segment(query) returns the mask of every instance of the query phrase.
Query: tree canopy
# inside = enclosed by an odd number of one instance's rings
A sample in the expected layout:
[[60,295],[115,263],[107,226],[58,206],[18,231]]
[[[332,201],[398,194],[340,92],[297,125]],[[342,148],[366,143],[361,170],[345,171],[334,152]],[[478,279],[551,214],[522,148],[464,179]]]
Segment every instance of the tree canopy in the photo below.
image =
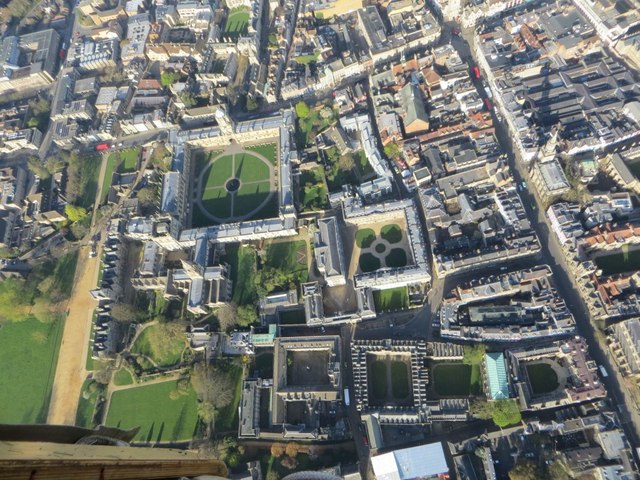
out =
[[492,409],[492,418],[494,422],[498,427],[502,428],[520,423],[521,421],[521,413],[515,400],[511,399],[504,399],[493,402]]
[[70,222],[75,222],[73,223],[83,220],[89,214],[85,208],[69,204],[68,203],[65,207],[65,213]]
[[463,359],[463,363],[469,365],[479,365],[483,360],[486,349],[485,345],[481,344],[474,345],[466,345],[463,347],[464,353]]
[[177,72],[172,71],[168,70],[164,70],[161,74],[160,82],[163,87],[168,87],[180,80],[181,75]]
[[310,114],[310,109],[308,105],[303,101],[299,101],[301,102],[296,103],[295,108],[296,114],[299,118],[304,119],[308,118]]

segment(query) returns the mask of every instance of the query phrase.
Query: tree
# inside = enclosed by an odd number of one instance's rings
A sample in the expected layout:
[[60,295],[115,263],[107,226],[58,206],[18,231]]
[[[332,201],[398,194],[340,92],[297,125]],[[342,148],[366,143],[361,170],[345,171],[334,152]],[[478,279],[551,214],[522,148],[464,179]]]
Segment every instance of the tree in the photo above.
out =
[[247,97],[246,102],[246,107],[247,111],[253,111],[257,109],[259,105],[256,99],[252,97]]
[[286,447],[284,444],[280,443],[273,443],[271,446],[271,454],[272,456],[277,458],[281,456],[285,453]]
[[144,313],[132,305],[124,303],[119,303],[111,306],[111,317],[116,321],[120,323],[127,324],[138,322],[144,319]]
[[397,158],[400,154],[400,149],[397,144],[393,143],[390,143],[384,147],[384,152],[387,157],[391,159],[393,159]]
[[300,447],[297,443],[293,442],[289,442],[286,446],[285,453],[290,457],[296,457],[299,452],[300,448]]
[[296,115],[301,119],[305,119],[309,117],[310,113],[310,109],[308,105],[303,101],[299,101],[295,106]]
[[254,323],[258,320],[258,316],[256,312],[255,306],[251,305],[244,305],[238,307],[237,312],[237,321],[238,325],[243,326],[248,326]]
[[503,428],[508,426],[517,424],[521,422],[521,413],[515,400],[511,399],[502,399],[494,402],[492,406],[493,413],[492,414],[492,418],[494,422],[498,427]]
[[280,476],[277,471],[272,469],[273,470],[269,470],[266,476],[266,480],[280,480]]
[[519,459],[511,470],[508,475],[510,480],[537,480],[544,477],[541,472],[539,466],[534,462],[530,460],[526,459]]
[[215,414],[219,409],[228,405],[232,400],[234,395],[235,385],[233,377],[220,367],[211,365],[206,362],[199,362],[194,365],[191,376],[191,383],[197,395],[199,401],[198,410],[199,415],[205,423],[211,423],[215,418]]
[[463,363],[467,365],[479,365],[483,360],[486,349],[485,345],[481,344],[474,345],[467,345],[463,346],[464,353],[463,356]]
[[354,169],[355,167],[355,162],[353,156],[349,154],[346,154],[341,156],[338,162],[339,168],[344,171],[350,171]]
[[486,420],[492,418],[493,410],[491,404],[485,400],[481,399],[472,399],[470,406],[470,411],[473,416],[477,418]]
[[143,188],[138,192],[137,196],[138,200],[143,208],[149,208],[154,206],[156,202],[157,198],[157,192],[155,188],[151,186]]
[[197,102],[194,96],[191,92],[184,90],[180,95],[180,99],[187,109],[194,106],[198,103]]
[[547,471],[548,475],[547,475],[550,480],[570,480],[571,478],[562,462],[556,459],[552,464],[548,466]]
[[167,87],[171,86],[172,85],[177,82],[180,78],[180,74],[177,72],[172,71],[168,70],[164,70],[161,74],[160,82],[162,86]]
[[231,330],[236,326],[237,322],[237,312],[238,308],[235,303],[227,303],[222,306],[216,310],[215,314],[218,321],[219,327],[221,331],[227,332]]
[[73,223],[78,222],[82,220],[87,217],[88,213],[85,208],[69,204],[65,205],[65,213],[68,219]]

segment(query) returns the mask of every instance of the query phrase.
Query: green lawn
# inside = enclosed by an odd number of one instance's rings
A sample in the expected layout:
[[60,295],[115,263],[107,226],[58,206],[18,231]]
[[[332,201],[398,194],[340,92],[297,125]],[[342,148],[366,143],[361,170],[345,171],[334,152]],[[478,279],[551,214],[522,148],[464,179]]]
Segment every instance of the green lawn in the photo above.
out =
[[409,299],[407,287],[400,287],[384,290],[377,290],[373,292],[375,306],[377,311],[381,312],[406,308],[409,306]]
[[[336,112],[328,107],[324,107],[320,108],[311,108],[309,115],[305,118],[297,118],[297,136],[296,141],[299,147],[305,147],[313,144],[317,135],[325,130],[335,122]],[[325,111],[330,114],[324,117],[321,111]]]
[[355,236],[355,240],[358,247],[363,248],[369,248],[376,238],[375,232],[369,228],[363,228],[365,229],[360,229],[356,232]]
[[392,392],[393,397],[397,400],[401,400],[406,399],[410,394],[408,366],[402,361],[393,361],[391,364],[391,370]]
[[368,376],[370,384],[370,392],[373,400],[382,401],[386,399],[387,395],[387,385],[388,385],[386,364],[384,362],[376,360],[369,365],[369,374]]
[[469,396],[471,389],[471,366],[463,364],[441,364],[435,366],[432,371],[434,387],[437,394],[444,397],[452,397]]
[[247,32],[248,23],[249,19],[249,11],[243,7],[239,7],[230,11],[228,17],[225,27],[225,34],[231,34],[232,36],[236,36],[244,34]]
[[120,151],[120,163],[118,167],[118,173],[131,173],[136,171],[138,166],[138,160],[140,156],[141,149],[138,147],[134,147]]
[[131,373],[126,368],[122,367],[117,371],[115,373],[113,379],[115,385],[120,386],[130,385],[134,383]]
[[407,253],[401,248],[393,248],[387,255],[385,259],[387,263],[387,267],[395,268],[406,267],[407,265]]
[[270,181],[271,173],[269,166],[264,163],[264,161],[251,154],[244,153],[235,156],[235,176],[243,182]]
[[234,397],[231,403],[216,413],[215,423],[214,427],[216,432],[227,432],[235,429],[237,432],[238,422],[238,406],[241,398],[242,390],[242,383],[243,379],[242,374],[243,368],[233,364],[226,367],[229,369],[228,373],[234,377],[235,381]]
[[[269,180],[264,182],[254,183],[246,185],[242,185],[237,192],[234,201],[234,205],[233,212],[234,216],[242,216],[250,214],[256,210],[271,194],[271,185]],[[256,212],[253,217],[259,216],[262,212],[267,210],[268,205]],[[270,203],[274,204],[277,203],[275,196]]]
[[275,166],[277,157],[276,145],[272,143],[265,144],[245,147],[246,150],[255,152],[264,157],[269,161]]
[[[203,192],[202,201],[202,205],[206,210],[210,214],[223,219],[231,217],[232,213],[231,211],[232,203],[231,197],[223,186],[218,188],[209,188]],[[207,220],[207,224],[211,224],[212,220]]]
[[392,244],[400,242],[402,239],[402,231],[399,225],[395,224],[390,224],[382,227],[380,234],[382,238],[386,240]]
[[21,321],[3,324],[0,329],[0,364],[4,367],[0,368],[0,423],[46,423],[52,385],[54,378],[57,359],[64,323],[63,317],[59,314],[46,323],[31,316]]
[[158,366],[165,367],[169,367],[177,364],[180,362],[182,354],[186,347],[186,340],[184,329],[181,325],[173,323],[159,323],[146,328],[136,340],[131,349],[131,353],[145,355],[155,362]]
[[253,304],[257,299],[257,295],[255,282],[256,272],[256,253],[254,248],[236,244],[227,246],[225,260],[230,266],[230,273],[233,284],[233,293],[232,300],[239,305],[244,305]]
[[640,250],[635,250],[633,251],[624,251],[604,256],[596,257],[595,262],[598,268],[602,269],[603,275],[612,275],[640,270]]
[[75,205],[90,209],[96,200],[101,162],[101,157],[97,156],[92,156],[85,158],[79,160],[82,162],[80,169],[80,177],[78,195]]
[[106,203],[112,181],[112,177],[118,166],[118,159],[116,155],[112,154],[108,156],[103,181],[101,193],[100,202],[102,204]]
[[481,374],[480,365],[467,365],[462,363],[448,364],[435,364],[432,370],[434,388],[437,395],[444,397],[464,397],[477,394],[481,392]]
[[137,386],[114,392],[112,396],[105,424],[125,429],[141,426],[140,430],[133,441],[152,443],[160,441],[175,441],[191,439],[197,424],[197,396],[190,386],[187,394],[174,399],[170,398],[171,392],[176,389],[177,384],[174,380],[150,385]]
[[533,363],[526,366],[526,368],[532,390],[535,395],[544,394],[552,392],[557,388],[559,384],[557,375],[551,366],[545,363]]
[[216,159],[209,168],[208,175],[206,172],[203,178],[206,183],[202,186],[205,190],[211,187],[224,187],[226,183],[233,175],[233,155],[225,155]]
[[359,261],[359,265],[362,272],[367,273],[372,272],[379,269],[381,265],[379,259],[370,253],[365,253],[360,256]]
[[301,55],[293,58],[294,61],[300,64],[305,65],[317,61],[319,57],[319,54],[314,53],[314,54],[305,55]]

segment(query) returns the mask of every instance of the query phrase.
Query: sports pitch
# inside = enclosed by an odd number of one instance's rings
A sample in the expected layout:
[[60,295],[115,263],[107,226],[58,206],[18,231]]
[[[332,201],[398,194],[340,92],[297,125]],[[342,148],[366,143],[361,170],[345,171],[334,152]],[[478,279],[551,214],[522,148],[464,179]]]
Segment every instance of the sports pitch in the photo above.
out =
[[215,224],[235,222],[261,217],[265,218],[277,215],[276,167],[275,148],[247,149],[236,146],[207,159],[200,171],[195,172],[193,226],[197,227]]

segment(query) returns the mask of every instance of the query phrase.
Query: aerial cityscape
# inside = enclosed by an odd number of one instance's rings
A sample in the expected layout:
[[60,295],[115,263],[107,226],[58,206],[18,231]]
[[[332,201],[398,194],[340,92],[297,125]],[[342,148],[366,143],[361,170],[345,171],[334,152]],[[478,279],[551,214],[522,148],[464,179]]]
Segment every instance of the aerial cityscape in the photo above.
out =
[[0,0],[0,479],[70,478],[93,479],[229,478],[239,480],[448,480],[640,480],[640,0]]

